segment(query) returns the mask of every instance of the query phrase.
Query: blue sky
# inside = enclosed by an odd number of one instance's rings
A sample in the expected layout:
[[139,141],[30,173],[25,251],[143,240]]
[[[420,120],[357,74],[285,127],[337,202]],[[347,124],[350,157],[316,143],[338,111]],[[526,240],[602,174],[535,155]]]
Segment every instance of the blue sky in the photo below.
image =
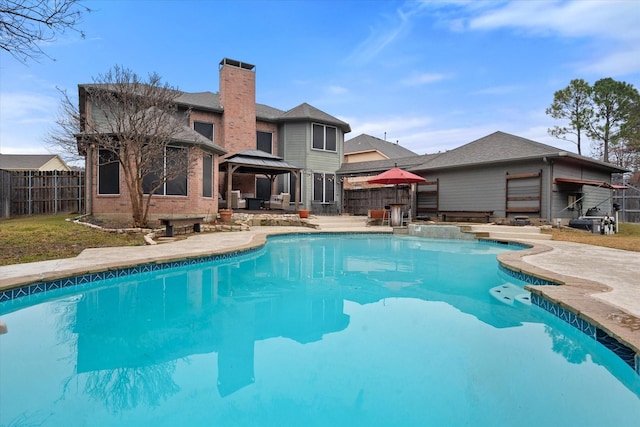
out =
[[349,123],[352,129],[346,140],[364,133],[393,141],[419,154],[448,150],[499,130],[576,152],[576,145],[548,136],[547,129],[558,123],[545,114],[556,90],[564,88],[576,77],[592,83],[607,76],[640,87],[640,2],[635,0],[529,1],[234,1],[90,0],[83,3],[94,11],[85,16],[79,28],[85,32],[86,39],[71,31],[42,47],[53,58],[23,64],[4,52],[0,53],[0,153],[55,153],[44,141],[54,125],[60,99],[57,87],[76,94],[78,83],[88,83],[117,64],[143,75],[156,71],[170,84],[188,92],[218,91],[218,63],[225,57],[256,64],[256,101],[285,111],[305,102]]

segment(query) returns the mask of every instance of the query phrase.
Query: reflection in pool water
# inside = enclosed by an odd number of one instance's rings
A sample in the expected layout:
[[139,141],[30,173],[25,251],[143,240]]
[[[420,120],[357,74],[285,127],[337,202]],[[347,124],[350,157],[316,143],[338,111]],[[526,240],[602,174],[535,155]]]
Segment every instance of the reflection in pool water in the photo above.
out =
[[10,332],[0,337],[0,425],[349,425],[612,425],[640,417],[640,382],[631,368],[597,342],[585,338],[580,332],[523,299],[502,302],[495,294],[496,286],[522,296],[522,284],[498,273],[496,255],[509,249],[486,243],[430,240],[406,237],[351,235],[339,237],[321,236],[271,238],[264,249],[229,260],[102,281],[82,293],[69,289],[41,295],[42,304],[28,306],[18,300],[0,307]]

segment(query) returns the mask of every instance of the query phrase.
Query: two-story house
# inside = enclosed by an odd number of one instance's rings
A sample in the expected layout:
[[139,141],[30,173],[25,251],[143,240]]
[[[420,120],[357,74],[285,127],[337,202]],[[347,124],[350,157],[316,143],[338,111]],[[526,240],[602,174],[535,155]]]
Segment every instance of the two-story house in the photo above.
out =
[[[229,200],[232,191],[241,193],[243,197],[266,200],[273,194],[288,192],[291,197],[290,209],[300,206],[319,212],[340,211],[338,182],[335,174],[342,164],[344,135],[351,131],[348,124],[306,103],[285,111],[256,102],[255,65],[226,58],[219,63],[219,92],[180,93],[176,100],[178,111],[178,120],[184,120],[183,128],[175,138],[175,146],[189,146],[194,163],[188,176],[181,177],[180,186],[168,182],[165,190],[155,193],[149,211],[149,219],[170,215],[203,215],[209,218],[217,213],[220,200]],[[102,153],[99,148],[88,145],[85,150],[87,177],[87,213],[99,216],[126,216],[128,195],[122,176],[122,168],[117,163],[100,160],[108,153]],[[92,107],[89,85],[79,85],[80,112],[86,120],[90,119]]]

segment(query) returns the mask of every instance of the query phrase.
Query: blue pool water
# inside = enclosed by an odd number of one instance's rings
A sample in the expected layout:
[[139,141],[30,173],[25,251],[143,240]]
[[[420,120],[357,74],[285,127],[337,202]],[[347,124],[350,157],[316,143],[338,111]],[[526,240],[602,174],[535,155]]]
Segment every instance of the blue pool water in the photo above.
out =
[[231,259],[101,281],[81,291],[70,288],[38,294],[35,299],[0,304],[0,315],[10,332],[0,336],[0,426],[390,426],[579,426],[629,425],[640,419],[640,382],[633,369],[609,350],[551,314],[529,303],[523,284],[499,271],[495,255],[514,248],[495,244],[374,235],[311,235],[270,238],[265,248]]

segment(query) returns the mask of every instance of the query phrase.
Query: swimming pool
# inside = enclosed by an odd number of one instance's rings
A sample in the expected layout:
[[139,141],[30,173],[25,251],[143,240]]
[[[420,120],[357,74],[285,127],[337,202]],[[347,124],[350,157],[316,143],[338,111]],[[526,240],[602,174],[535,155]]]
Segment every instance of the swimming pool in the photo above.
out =
[[500,272],[495,256],[513,248],[498,244],[373,235],[312,235],[271,237],[264,248],[227,259],[96,281],[80,289],[65,288],[0,305],[0,315],[10,332],[0,337],[0,425],[106,426],[121,425],[494,425],[616,425],[640,418],[640,382],[633,369],[605,347],[549,313],[529,303],[522,283]]

